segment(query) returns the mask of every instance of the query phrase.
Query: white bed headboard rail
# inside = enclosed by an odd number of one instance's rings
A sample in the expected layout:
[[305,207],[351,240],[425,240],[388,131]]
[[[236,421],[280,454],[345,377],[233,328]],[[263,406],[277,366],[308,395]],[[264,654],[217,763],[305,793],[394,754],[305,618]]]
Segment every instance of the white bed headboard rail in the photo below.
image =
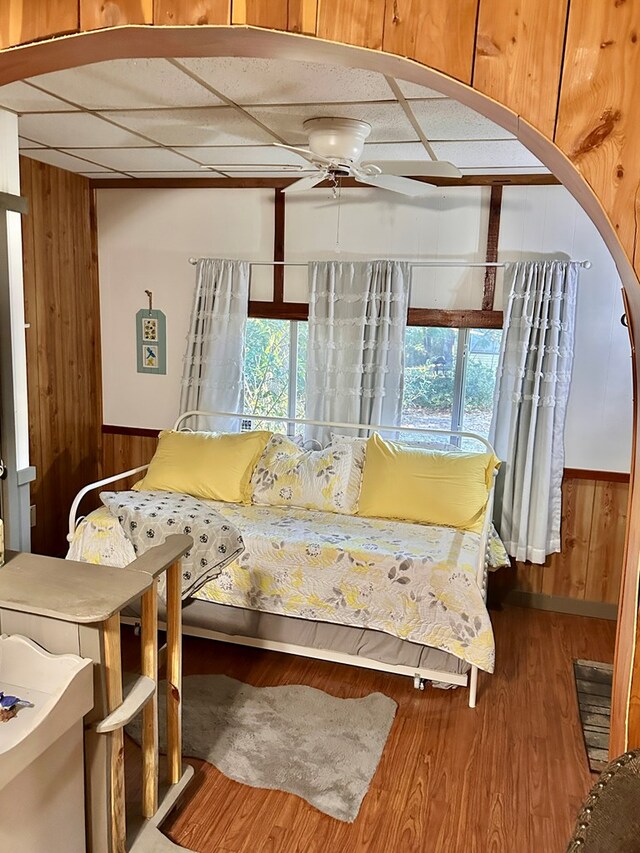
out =
[[253,413],[237,413],[195,410],[191,410],[180,415],[173,426],[174,431],[184,429],[184,423],[191,418],[227,418],[232,421],[245,420],[257,423],[273,423],[294,426],[314,426],[327,428],[357,430],[369,434],[373,432],[406,433],[418,436],[422,434],[466,438],[476,441],[484,447],[487,452],[495,452],[488,440],[476,433],[427,427],[403,426],[322,421],[276,416],[266,416]]

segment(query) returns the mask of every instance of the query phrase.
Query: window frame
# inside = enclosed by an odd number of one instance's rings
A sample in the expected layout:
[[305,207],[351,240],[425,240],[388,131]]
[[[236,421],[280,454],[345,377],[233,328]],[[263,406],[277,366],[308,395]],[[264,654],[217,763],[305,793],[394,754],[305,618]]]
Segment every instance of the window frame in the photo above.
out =
[[[479,329],[484,327],[466,327],[457,328],[456,353],[453,367],[454,376],[451,406],[450,429],[457,432],[468,431],[465,427],[465,408],[467,388],[467,378],[471,341],[471,332],[475,329]],[[461,442],[460,437],[452,436],[449,443],[460,446]],[[411,422],[405,423],[402,417],[401,426],[412,426]],[[429,328],[433,326],[424,325],[420,328]],[[441,326],[438,328],[451,328]]]
[[[466,381],[471,333],[472,329],[503,329],[503,312],[468,309],[457,310],[408,308],[407,326],[451,328],[457,329],[457,343],[451,418],[451,431],[464,431],[464,416],[466,392]],[[264,319],[289,321],[289,352],[288,363],[289,379],[287,403],[287,418],[296,419],[298,384],[298,323],[308,322],[309,308],[308,303],[294,303],[249,301],[248,319]],[[290,423],[287,427],[287,434],[293,435],[293,427]],[[452,443],[459,444],[459,440],[452,436]]]
[[[288,344],[289,348],[287,363],[288,375],[286,418],[297,419],[298,373],[299,339],[299,323],[304,321],[288,317],[262,316],[255,317],[249,312],[248,321],[256,319],[279,320],[289,322]],[[292,437],[295,431],[293,424],[287,424],[287,434]],[[246,356],[246,342],[243,354],[243,373]],[[257,417],[259,420],[260,413],[256,412]]]

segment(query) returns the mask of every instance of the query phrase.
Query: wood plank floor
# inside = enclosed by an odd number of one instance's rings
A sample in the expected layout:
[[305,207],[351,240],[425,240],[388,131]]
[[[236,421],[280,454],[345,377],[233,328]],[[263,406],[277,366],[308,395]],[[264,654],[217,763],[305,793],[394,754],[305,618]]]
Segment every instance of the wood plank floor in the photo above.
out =
[[[397,715],[377,772],[356,821],[350,825],[330,818],[296,797],[281,792],[253,789],[229,780],[209,764],[193,761],[198,770],[189,796],[162,828],[173,840],[198,853],[359,853],[516,853],[565,851],[579,807],[592,782],[581,732],[572,666],[575,657],[610,662],[613,658],[615,623],[508,606],[492,614],[499,656],[494,676],[480,675],[478,708],[468,709],[466,690],[414,690],[411,679],[185,637],[185,674],[221,672],[255,685],[303,683],[342,697],[360,697],[377,690],[397,700]],[[127,745],[128,791],[135,794],[136,748]],[[125,644],[131,666],[134,645],[130,636]]]

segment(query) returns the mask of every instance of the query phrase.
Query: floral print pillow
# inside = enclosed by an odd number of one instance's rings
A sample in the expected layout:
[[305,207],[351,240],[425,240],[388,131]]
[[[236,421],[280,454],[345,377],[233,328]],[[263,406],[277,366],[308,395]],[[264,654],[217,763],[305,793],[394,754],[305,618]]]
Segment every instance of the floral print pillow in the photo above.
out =
[[304,450],[286,436],[273,434],[253,472],[251,480],[252,503],[257,505],[278,506],[290,506],[332,512],[349,514],[353,512],[347,493],[353,458],[353,449],[347,444],[320,450]]

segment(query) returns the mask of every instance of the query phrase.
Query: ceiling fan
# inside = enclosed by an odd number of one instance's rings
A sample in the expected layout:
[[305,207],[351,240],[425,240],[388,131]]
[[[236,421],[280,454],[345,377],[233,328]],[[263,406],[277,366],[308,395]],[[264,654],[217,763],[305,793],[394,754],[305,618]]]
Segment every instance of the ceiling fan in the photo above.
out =
[[361,162],[365,141],[371,130],[371,125],[366,122],[349,118],[322,117],[307,119],[303,125],[309,136],[309,149],[277,143],[273,144],[298,154],[314,166],[317,171],[312,175],[304,177],[285,188],[282,192],[291,193],[305,191],[326,180],[332,180],[336,183],[341,177],[352,177],[358,182],[409,196],[418,196],[428,193],[429,182],[413,180],[407,176],[460,178],[463,173],[451,162],[437,160],[427,161],[383,161]]

